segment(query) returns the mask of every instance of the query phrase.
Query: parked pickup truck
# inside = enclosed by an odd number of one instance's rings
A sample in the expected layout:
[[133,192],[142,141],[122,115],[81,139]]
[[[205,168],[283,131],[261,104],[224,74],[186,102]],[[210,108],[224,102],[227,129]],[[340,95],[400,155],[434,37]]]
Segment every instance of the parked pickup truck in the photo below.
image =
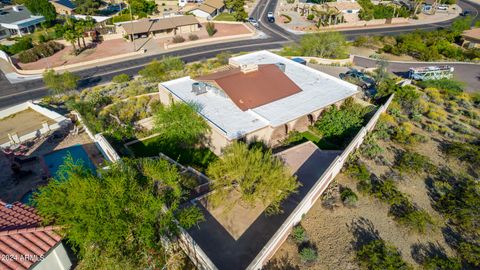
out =
[[267,18],[268,22],[272,23],[275,22],[275,18],[273,12],[268,12],[267,14]]
[[364,89],[368,89],[375,85],[375,83],[374,79],[355,69],[351,69],[344,73],[342,73],[338,76],[343,80],[345,80],[353,83],[363,88]]

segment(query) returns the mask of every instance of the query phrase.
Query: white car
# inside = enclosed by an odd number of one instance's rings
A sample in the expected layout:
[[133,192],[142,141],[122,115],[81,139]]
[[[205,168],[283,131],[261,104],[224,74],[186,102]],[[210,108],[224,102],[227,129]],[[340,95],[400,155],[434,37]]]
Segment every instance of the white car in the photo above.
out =
[[273,12],[268,12],[267,15],[267,20],[272,23],[276,21],[275,20]]
[[437,10],[447,11],[449,7],[448,5],[442,4],[443,5],[439,5],[437,8]]
[[257,20],[252,17],[251,16],[248,20],[249,23],[256,28],[259,28],[259,24],[258,24]]

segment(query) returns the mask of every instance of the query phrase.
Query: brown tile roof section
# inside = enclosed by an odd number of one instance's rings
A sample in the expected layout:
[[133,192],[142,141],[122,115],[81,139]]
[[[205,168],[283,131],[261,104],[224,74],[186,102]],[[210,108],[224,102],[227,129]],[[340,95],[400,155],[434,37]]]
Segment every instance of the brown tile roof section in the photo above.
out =
[[222,89],[239,108],[243,111],[261,106],[272,102],[292,95],[301,92],[301,89],[283,72],[274,64],[258,65],[258,70],[245,73],[238,68],[219,72],[199,77],[195,80],[213,83]]
[[212,7],[216,9],[220,9],[221,8],[225,5],[223,0],[207,0],[203,3],[205,4]]
[[480,40],[480,28],[476,28],[468,30],[467,30],[462,33],[462,36],[468,38],[478,40]]
[[8,205],[0,200],[0,257],[5,259],[0,260],[0,270],[24,270],[28,269],[50,250],[60,242],[61,238],[58,234],[54,232],[55,228],[51,226],[43,227],[40,226],[41,219],[37,214],[34,208],[22,204],[18,202]]

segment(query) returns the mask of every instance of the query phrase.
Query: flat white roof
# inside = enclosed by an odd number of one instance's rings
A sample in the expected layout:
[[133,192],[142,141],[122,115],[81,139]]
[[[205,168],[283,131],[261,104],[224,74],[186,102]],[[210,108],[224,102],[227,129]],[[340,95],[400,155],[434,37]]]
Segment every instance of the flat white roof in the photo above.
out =
[[268,64],[285,63],[285,73],[292,81],[300,87],[302,91],[298,93],[246,111],[242,111],[222,91],[211,86],[207,87],[207,93],[198,95],[192,92],[192,85],[195,81],[188,76],[160,84],[178,98],[186,102],[192,102],[198,104],[200,108],[200,114],[208,121],[224,133],[228,139],[235,139],[259,129],[268,126],[276,127],[335,103],[357,93],[357,86],[288,59],[267,51],[259,51],[248,54],[231,58],[230,63],[235,65],[254,64]]

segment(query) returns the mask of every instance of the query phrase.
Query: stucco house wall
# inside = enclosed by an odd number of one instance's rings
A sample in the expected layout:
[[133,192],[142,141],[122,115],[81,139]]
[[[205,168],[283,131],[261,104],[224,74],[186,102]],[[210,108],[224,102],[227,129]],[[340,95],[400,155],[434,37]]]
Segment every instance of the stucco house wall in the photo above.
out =
[[31,268],[33,270],[68,270],[72,267],[72,263],[62,242],[58,242],[60,243],[48,253],[45,258]]

